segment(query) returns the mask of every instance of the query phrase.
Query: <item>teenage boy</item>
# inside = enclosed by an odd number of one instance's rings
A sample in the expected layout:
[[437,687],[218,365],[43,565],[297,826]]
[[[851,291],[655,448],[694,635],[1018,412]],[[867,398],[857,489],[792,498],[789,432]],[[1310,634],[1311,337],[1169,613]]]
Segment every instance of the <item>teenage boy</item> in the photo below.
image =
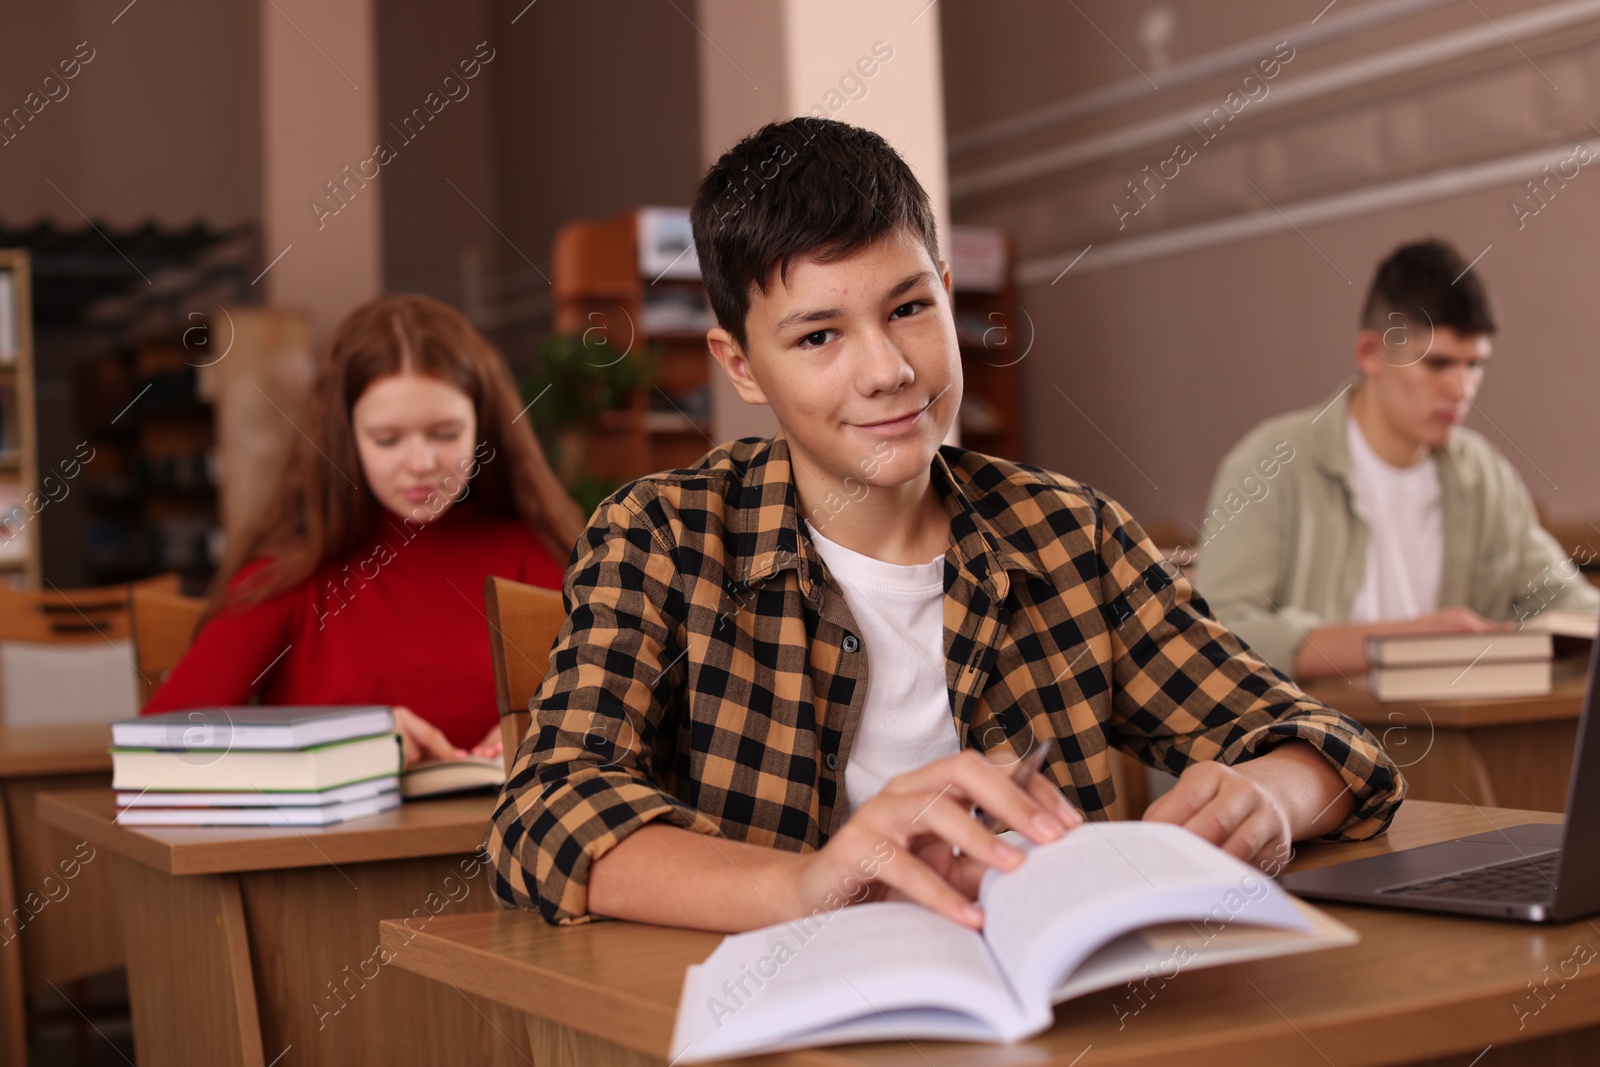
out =
[[[1023,857],[972,816],[974,806],[1041,843],[1103,814],[1112,800],[1111,745],[1180,775],[1146,817],[1183,825],[1241,858],[1281,863],[1291,840],[1314,836],[1367,837],[1385,829],[1405,786],[1371,734],[1297,690],[1207,614],[1187,583],[1116,503],[1063,476],[940,444],[955,421],[963,386],[949,290],[928,198],[903,160],[876,134],[834,121],[803,118],[768,125],[730,150],[706,175],[692,209],[695,245],[718,326],[707,333],[710,350],[745,401],[773,406],[781,432],[716,448],[693,468],[648,476],[620,490],[596,510],[566,577],[567,621],[487,838],[497,894],[507,906],[535,907],[553,924],[604,916],[728,931],[782,922],[861,898],[909,898],[974,927],[983,920],[972,899],[985,869],[1016,867]],[[1018,760],[1043,743],[1050,755],[1041,773],[1012,779]]]
[[1463,426],[1483,379],[1497,325],[1484,285],[1460,254],[1444,242],[1429,240],[1402,246],[1379,266],[1365,303],[1354,348],[1359,378],[1319,405],[1262,423],[1224,458],[1212,491],[1194,579],[1218,617],[1271,663],[1301,679],[1365,671],[1367,636],[1404,632],[1482,631],[1511,627],[1548,608],[1597,612],[1600,595],[1539,523],[1529,493],[1514,468],[1483,436]]

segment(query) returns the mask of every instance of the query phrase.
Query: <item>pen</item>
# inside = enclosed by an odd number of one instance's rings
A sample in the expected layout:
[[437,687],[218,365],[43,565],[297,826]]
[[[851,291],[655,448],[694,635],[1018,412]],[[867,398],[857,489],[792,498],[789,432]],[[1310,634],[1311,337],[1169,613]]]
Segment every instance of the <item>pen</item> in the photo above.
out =
[[[1048,756],[1049,751],[1054,742],[1054,738],[1046,738],[1027,752],[1011,769],[1011,778],[1020,787],[1025,788],[1030,778],[1041,770]],[[999,832],[1001,824],[999,819],[991,814],[974,807],[974,812],[983,826],[991,832]]]

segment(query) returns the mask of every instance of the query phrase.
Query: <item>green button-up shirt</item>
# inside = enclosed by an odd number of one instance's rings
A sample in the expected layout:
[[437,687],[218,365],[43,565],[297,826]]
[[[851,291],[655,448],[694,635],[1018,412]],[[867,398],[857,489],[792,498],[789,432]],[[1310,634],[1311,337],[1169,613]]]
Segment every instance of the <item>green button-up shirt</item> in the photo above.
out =
[[[1222,461],[1200,531],[1194,582],[1218,618],[1277,667],[1291,672],[1299,648],[1313,629],[1345,623],[1365,572],[1370,527],[1357,502],[1345,432],[1351,385],[1325,404],[1268,420],[1249,433]],[[1439,607],[1467,606],[1490,620],[1521,620],[1548,609],[1600,612],[1600,595],[1539,523],[1528,490],[1508,460],[1477,432],[1458,426],[1445,446],[1434,450],[1440,486],[1443,544]]]

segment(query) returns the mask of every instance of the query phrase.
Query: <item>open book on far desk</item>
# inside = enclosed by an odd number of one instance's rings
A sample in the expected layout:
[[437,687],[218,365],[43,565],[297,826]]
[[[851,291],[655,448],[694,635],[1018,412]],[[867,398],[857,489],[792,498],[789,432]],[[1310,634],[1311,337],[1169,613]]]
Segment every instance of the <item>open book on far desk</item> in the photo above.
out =
[[1134,982],[1153,990],[1186,970],[1355,943],[1357,934],[1278,888],[1266,875],[1174,825],[1128,822],[1085,825],[1043,847],[1009,836],[1029,856],[1015,871],[986,874],[979,897],[987,918],[982,932],[970,930],[918,904],[895,902],[861,904],[726,938],[704,963],[689,968],[671,1045],[673,1063],[685,1063],[758,1052],[877,1039],[944,1039],[1010,1043],[1043,1031],[1053,1023],[1052,1005],[1092,991]]

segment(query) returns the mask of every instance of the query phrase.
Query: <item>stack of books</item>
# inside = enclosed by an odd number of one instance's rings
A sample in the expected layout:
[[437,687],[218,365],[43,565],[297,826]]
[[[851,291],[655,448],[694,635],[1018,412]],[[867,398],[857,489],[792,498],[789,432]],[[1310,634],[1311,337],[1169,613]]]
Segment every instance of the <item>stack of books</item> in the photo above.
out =
[[1544,696],[1552,692],[1553,637],[1549,632],[1521,631],[1442,634],[1410,634],[1368,638],[1369,691],[1379,701],[1506,698]]
[[400,802],[401,750],[391,709],[385,706],[261,707],[199,708],[114,722],[112,754],[118,824],[136,825],[325,826],[396,808]]

